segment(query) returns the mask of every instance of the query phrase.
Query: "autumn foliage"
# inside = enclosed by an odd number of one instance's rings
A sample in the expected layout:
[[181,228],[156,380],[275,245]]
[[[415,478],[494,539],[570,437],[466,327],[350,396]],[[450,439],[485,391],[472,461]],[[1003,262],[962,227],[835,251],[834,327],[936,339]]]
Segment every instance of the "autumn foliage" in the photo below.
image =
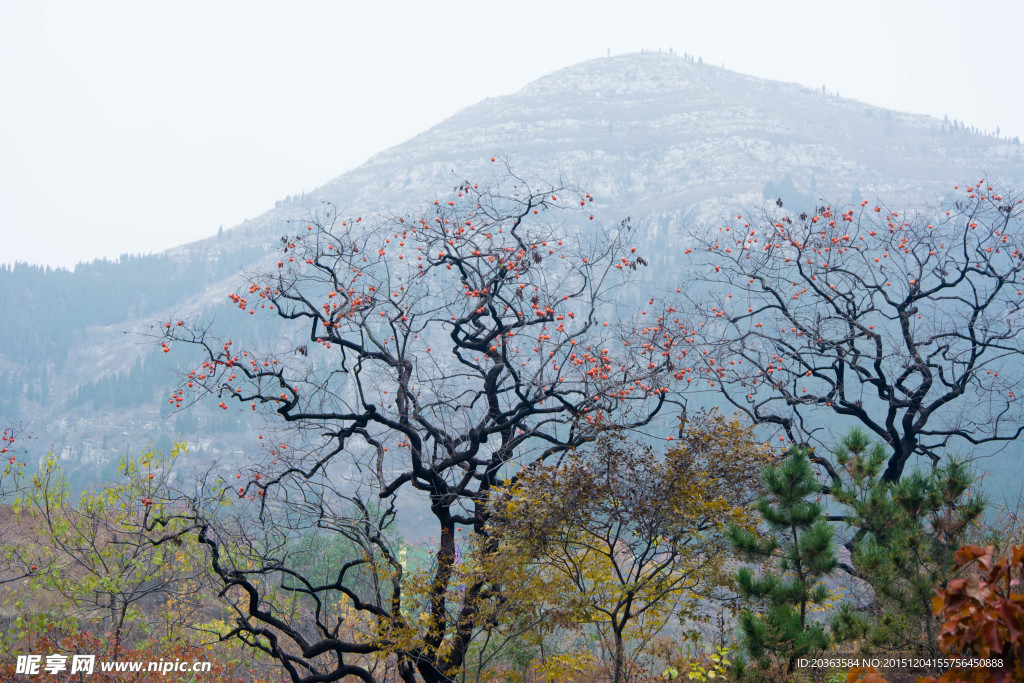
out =
[[945,619],[939,637],[939,646],[951,657],[986,660],[993,663],[953,668],[936,680],[942,683],[960,681],[1003,683],[1024,680],[1024,593],[1021,588],[1024,577],[1024,545],[1013,548],[1010,558],[995,558],[993,546],[981,547],[969,545],[956,552],[955,561],[961,567],[976,566],[982,573],[951,580],[946,588],[939,588],[933,601],[935,612]]
[[[282,677],[300,683],[346,680],[446,683],[456,680],[640,680],[660,671],[665,678],[801,677],[798,660],[844,647],[910,649],[931,638],[928,598],[938,584],[935,612],[945,620],[937,643],[949,655],[1001,659],[1000,666],[946,671],[941,682],[1022,679],[1024,546],[998,561],[989,547],[960,549],[953,572],[945,560],[981,522],[982,502],[971,494],[972,474],[958,462],[920,476],[907,467],[918,455],[935,462],[953,445],[1011,441],[1023,433],[1018,364],[1024,360],[1022,201],[983,182],[956,188],[942,207],[915,212],[869,204],[790,213],[779,203],[754,219],[741,215],[678,249],[699,284],[665,298],[637,287],[636,271],[649,265],[630,220],[607,226],[595,218],[593,195],[578,187],[531,182],[494,159],[495,177],[458,181],[415,211],[366,218],[326,205],[282,235],[278,252],[227,298],[239,323],[228,332],[183,313],[163,321],[155,336],[163,355],[182,348],[199,359],[165,398],[168,413],[208,399],[216,412],[267,420],[244,463],[211,464],[182,487],[152,456],[125,465],[122,482],[72,501],[53,458],[30,480],[13,431],[2,434],[3,493],[17,481],[47,543],[8,549],[6,582],[61,600],[62,620],[41,607],[18,621],[18,646],[98,648],[95,632],[111,633],[112,656],[181,655],[230,644],[275,665],[275,674],[250,671],[224,648],[217,677]],[[871,603],[836,605],[838,572],[858,578]],[[419,541],[401,537],[399,518],[413,513],[427,530]],[[692,415],[695,388],[725,409]],[[259,319],[275,322],[273,336],[235,334]],[[877,683],[884,673],[843,669],[848,681]],[[176,620],[158,641],[152,611]],[[838,433],[853,424],[863,427],[839,444]],[[706,637],[710,615],[718,617],[716,639]],[[740,648],[761,665],[746,667]]]
[[[167,400],[175,408],[209,395],[223,411],[235,406],[274,418],[281,427],[260,441],[261,461],[225,481],[210,478],[202,501],[184,501],[181,516],[195,525],[238,615],[234,634],[280,660],[294,680],[372,679],[382,667],[405,680],[447,681],[464,666],[471,645],[500,594],[490,579],[469,580],[460,563],[469,546],[486,555],[499,546],[487,527],[490,493],[505,486],[522,466],[555,461],[594,439],[607,423],[627,428],[649,424],[668,401],[674,338],[666,333],[664,317],[615,309],[611,293],[647,263],[632,242],[629,221],[607,228],[591,218],[592,194],[575,188],[530,183],[506,170],[487,182],[463,181],[416,213],[370,218],[343,216],[330,204],[282,238],[279,258],[229,298],[240,314],[273,316],[288,330],[285,343],[271,351],[216,337],[209,328],[176,318],[163,323],[162,349],[187,344],[204,356]],[[429,580],[402,564],[393,526],[399,494],[416,496],[429,510],[437,542],[429,553]],[[296,553],[286,551],[285,539],[313,532],[340,536],[357,551],[329,581],[312,583]],[[284,602],[270,599],[267,580],[285,575],[283,590],[311,610],[313,629]],[[228,499],[252,510],[237,514],[233,530],[213,522]],[[340,630],[327,617],[327,607],[340,602],[355,613]],[[231,534],[253,540],[238,544]]]
[[[213,597],[206,569],[197,560],[195,540],[167,527],[147,528],[147,519],[168,496],[169,479],[175,459],[186,450],[179,442],[165,460],[152,451],[122,460],[118,479],[75,497],[56,456],[45,456],[37,472],[25,467],[2,470],[4,489],[16,503],[0,507],[4,535],[0,539],[0,672],[12,677],[18,655],[32,654],[44,657],[39,674],[55,681],[80,681],[83,674],[70,672],[70,655],[82,654],[95,656],[92,680],[114,683],[139,683],[152,679],[153,672],[102,671],[100,663],[178,661],[209,664],[206,676],[232,683],[252,680],[257,670],[263,680],[282,680],[252,653],[218,642],[226,629],[220,604]],[[50,674],[42,670],[48,655],[66,656],[65,669]],[[21,450],[22,462],[35,459],[27,449]]]
[[[734,523],[750,529],[756,523],[750,505],[762,491],[761,482],[746,475],[776,461],[776,453],[756,439],[749,424],[713,412],[683,423],[678,439],[662,453],[611,429],[557,465],[528,467],[494,503],[493,533],[502,543],[492,562],[505,583],[517,585],[518,610],[544,615],[532,628],[533,635],[553,646],[553,633],[587,635],[605,641],[613,659],[603,674],[613,682],[632,680],[642,668],[638,659],[645,645],[670,622],[700,618],[722,577],[727,554],[726,526]],[[556,649],[559,658],[541,658],[540,671],[553,676],[570,661],[579,669],[590,658],[587,649]],[[595,673],[604,668],[592,663]]]

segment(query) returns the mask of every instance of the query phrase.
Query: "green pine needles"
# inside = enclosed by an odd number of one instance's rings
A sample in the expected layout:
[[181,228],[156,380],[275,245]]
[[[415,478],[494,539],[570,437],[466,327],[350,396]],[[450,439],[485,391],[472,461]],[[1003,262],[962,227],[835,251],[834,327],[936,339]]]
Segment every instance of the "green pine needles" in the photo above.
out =
[[734,525],[728,531],[729,538],[744,559],[766,567],[759,577],[748,567],[740,569],[735,578],[739,594],[751,605],[738,617],[746,651],[763,670],[784,662],[787,674],[792,673],[798,658],[823,650],[828,646],[830,639],[823,626],[809,619],[810,608],[827,600],[830,592],[820,579],[833,573],[838,565],[834,541],[834,530],[825,519],[823,506],[819,501],[821,488],[811,468],[806,447],[793,447],[780,465],[767,468],[762,475],[769,494],[758,502],[757,508],[768,528],[768,533],[759,535]]
[[958,570],[953,555],[965,542],[986,508],[986,499],[971,492],[973,477],[964,463],[951,459],[927,472],[916,470],[892,483],[881,479],[888,453],[862,430],[854,428],[844,439],[834,453],[840,476],[831,489],[835,501],[846,507],[846,524],[853,536],[849,543],[855,575],[871,586],[875,598],[857,618],[849,620],[842,626],[843,640],[857,640],[863,649],[876,653],[880,650],[938,656],[937,636],[941,621],[933,614],[932,601],[936,588],[944,588]]
[[[926,472],[916,470],[891,483],[882,479],[889,452],[861,429],[852,429],[833,452],[832,484],[825,488],[818,482],[810,460],[811,450],[803,445],[791,448],[783,462],[761,473],[768,493],[756,504],[763,523],[761,533],[733,525],[727,536],[742,558],[758,568],[744,567],[735,575],[735,587],[748,605],[737,620],[744,648],[758,668],[746,672],[760,678],[780,678],[793,673],[797,660],[823,651],[833,643],[846,643],[853,649],[877,654],[881,651],[917,656],[938,655],[937,638],[940,622],[931,609],[936,588],[944,588],[959,570],[953,556],[977,526],[987,504],[984,498],[972,493],[973,477],[965,464],[952,458]],[[869,598],[855,609],[848,601],[833,609],[833,594],[823,581],[839,568],[836,535],[840,533],[850,561],[841,566],[847,577],[858,580]],[[831,496],[827,518],[822,497]],[[826,624],[822,612],[832,612]]]

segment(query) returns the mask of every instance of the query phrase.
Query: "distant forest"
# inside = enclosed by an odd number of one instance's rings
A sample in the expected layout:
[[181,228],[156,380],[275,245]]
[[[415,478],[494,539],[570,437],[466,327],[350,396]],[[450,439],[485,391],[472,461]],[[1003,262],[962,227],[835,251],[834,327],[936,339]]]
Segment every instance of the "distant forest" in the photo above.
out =
[[[205,290],[210,284],[238,273],[240,267],[256,262],[269,251],[261,247],[231,247],[214,252],[204,245],[179,259],[168,255],[122,255],[116,260],[99,260],[80,264],[73,270],[20,263],[0,265],[0,318],[0,346],[6,366],[0,365],[0,413],[8,417],[18,416],[22,400],[44,403],[50,399],[53,377],[65,371],[71,347],[89,342],[88,327],[154,318],[161,311]],[[134,406],[152,400],[159,364],[137,362],[118,376],[99,378],[82,386],[69,400],[67,407],[76,407],[94,399],[113,407]]]

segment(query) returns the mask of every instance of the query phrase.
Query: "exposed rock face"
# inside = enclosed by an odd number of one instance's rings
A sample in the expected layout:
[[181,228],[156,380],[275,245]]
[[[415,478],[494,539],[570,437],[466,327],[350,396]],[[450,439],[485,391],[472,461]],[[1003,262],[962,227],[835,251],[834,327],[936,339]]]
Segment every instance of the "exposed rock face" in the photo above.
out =
[[[290,201],[215,238],[170,250],[166,255],[177,261],[231,262],[230,273],[259,265],[252,253],[270,254],[282,234],[295,229],[287,223],[333,203],[347,215],[392,214],[414,209],[468,177],[481,182],[504,171],[503,160],[525,178],[575,181],[595,194],[600,217],[609,223],[630,215],[647,246],[658,244],[651,269],[666,279],[679,277],[676,255],[686,228],[717,225],[737,210],[749,211],[766,197],[782,196],[789,205],[879,197],[901,207],[910,202],[933,200],[957,182],[990,179],[1013,185],[1024,181],[1024,146],[969,132],[934,118],[888,111],[799,86],[757,79],[665,54],[641,54],[588,61],[541,78],[512,95],[483,100],[408,141],[383,152],[298,201]],[[157,402],[113,410],[96,403],[66,411],[61,401],[79,386],[100,376],[128,371],[138,354],[141,337],[155,320],[193,312],[197,317],[231,316],[221,309],[238,280],[221,269],[170,306],[130,307],[123,322],[95,324],[67,352],[62,372],[50,372],[50,402],[22,401],[18,410],[36,434],[53,443],[72,460],[96,463],[176,431],[174,419],[161,420]],[[197,426],[207,452],[242,454],[246,437],[219,430],[213,418]],[[22,362],[9,359],[0,348],[0,372],[16,373],[12,386],[21,387]],[[39,325],[28,309],[7,319],[10,325]],[[71,289],[67,295],[89,303],[88,293]],[[152,390],[164,396],[172,380]]]

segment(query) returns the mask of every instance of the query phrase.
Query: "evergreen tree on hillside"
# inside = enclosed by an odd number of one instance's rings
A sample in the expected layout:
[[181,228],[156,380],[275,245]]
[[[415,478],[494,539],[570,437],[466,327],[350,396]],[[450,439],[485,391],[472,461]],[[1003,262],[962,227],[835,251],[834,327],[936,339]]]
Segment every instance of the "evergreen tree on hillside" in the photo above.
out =
[[881,444],[873,443],[864,429],[852,429],[835,452],[835,459],[843,476],[830,490],[835,500],[848,508],[846,521],[855,532],[851,546],[855,573],[872,587],[875,599],[865,614],[844,624],[845,638],[857,638],[875,654],[881,649],[893,651],[923,650],[938,657],[937,637],[941,621],[933,615],[932,601],[936,588],[945,587],[957,570],[953,554],[968,541],[967,535],[984,512],[986,500],[970,491],[974,479],[964,463],[952,460],[926,473],[915,471],[894,483],[882,481],[882,473],[888,454]]
[[763,570],[757,576],[749,566],[740,569],[736,577],[737,590],[750,606],[740,614],[739,623],[746,651],[762,670],[775,664],[785,663],[787,673],[792,673],[798,658],[826,648],[830,639],[822,624],[812,622],[808,614],[812,605],[826,601],[830,591],[819,581],[838,567],[833,539],[835,530],[825,521],[823,505],[817,501],[821,488],[811,469],[807,447],[794,447],[780,465],[767,468],[762,475],[769,494],[758,502],[757,508],[768,528],[768,533],[760,535],[735,525],[728,530],[729,539],[747,561],[762,564]]

